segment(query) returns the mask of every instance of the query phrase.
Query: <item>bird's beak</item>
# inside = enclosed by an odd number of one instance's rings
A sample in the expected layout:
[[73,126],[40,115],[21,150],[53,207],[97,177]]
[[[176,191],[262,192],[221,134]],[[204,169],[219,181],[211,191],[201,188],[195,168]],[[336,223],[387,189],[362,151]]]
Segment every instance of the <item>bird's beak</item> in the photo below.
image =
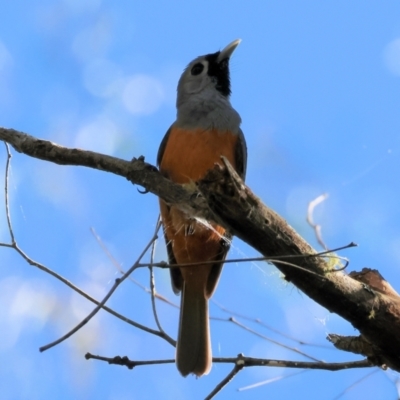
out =
[[241,39],[237,39],[226,46],[220,53],[217,59],[217,61],[218,63],[224,60],[225,59],[229,59],[236,48],[240,43],[241,41]]

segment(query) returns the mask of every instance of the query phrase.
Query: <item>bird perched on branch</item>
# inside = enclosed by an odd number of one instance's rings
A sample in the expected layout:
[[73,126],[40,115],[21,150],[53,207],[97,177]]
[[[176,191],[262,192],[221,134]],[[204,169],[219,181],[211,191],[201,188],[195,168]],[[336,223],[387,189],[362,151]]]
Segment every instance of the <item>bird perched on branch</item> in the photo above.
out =
[[[240,128],[241,118],[230,102],[231,87],[230,83],[229,60],[241,40],[235,40],[221,51],[196,58],[185,69],[179,81],[177,89],[177,118],[167,132],[162,141],[158,152],[157,161],[161,173],[175,183],[188,184],[201,180],[210,169],[217,163],[222,165],[221,156],[225,156],[244,180],[245,175],[247,156],[245,139]],[[231,236],[224,228],[212,222],[205,223],[190,216],[160,199],[161,216],[170,264],[201,263],[193,267],[171,268],[170,272],[173,290],[177,294],[182,291],[179,327],[176,354],[177,368],[184,377],[191,373],[199,376],[206,374],[211,370],[212,360],[208,308],[208,301],[215,290],[220,276],[224,260],[229,249]],[[215,262],[202,265],[200,264],[209,261]]]

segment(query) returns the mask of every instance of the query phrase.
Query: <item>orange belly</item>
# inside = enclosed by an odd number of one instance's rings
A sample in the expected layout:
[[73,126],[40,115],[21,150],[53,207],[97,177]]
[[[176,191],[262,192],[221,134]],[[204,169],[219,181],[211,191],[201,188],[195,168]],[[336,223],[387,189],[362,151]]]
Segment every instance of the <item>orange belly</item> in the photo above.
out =
[[221,155],[225,156],[235,169],[235,152],[238,135],[214,130],[199,130],[189,131],[178,128],[172,128],[160,165],[160,171],[168,176],[173,181],[181,184],[199,180],[204,177],[205,173],[209,170],[213,168],[215,163],[222,164],[220,159]]
[[[220,157],[224,155],[235,168],[235,152],[238,135],[214,130],[202,130],[188,131],[177,128],[172,128],[160,165],[160,171],[174,182],[182,184],[197,181],[205,176],[206,172],[214,167],[215,163],[222,164]],[[216,260],[221,259],[221,239],[225,232],[224,228],[215,224],[211,224],[207,227],[200,222],[192,219],[175,207],[167,207],[164,202],[160,200],[161,214],[167,239],[171,242],[174,255],[178,264]],[[183,276],[188,274],[191,269],[182,269]],[[202,268],[205,275],[209,273],[208,268]]]

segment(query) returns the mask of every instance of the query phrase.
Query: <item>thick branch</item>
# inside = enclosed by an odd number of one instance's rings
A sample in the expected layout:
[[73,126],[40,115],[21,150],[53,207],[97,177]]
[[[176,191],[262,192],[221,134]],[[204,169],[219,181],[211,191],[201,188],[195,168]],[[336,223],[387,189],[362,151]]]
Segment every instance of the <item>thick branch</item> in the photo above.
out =
[[[370,286],[338,271],[334,271],[322,257],[307,256],[316,252],[287,223],[284,219],[263,204],[244,184],[230,165],[226,162],[226,169],[214,168],[205,179],[199,182],[199,189],[206,198],[209,206],[217,217],[217,222],[221,223],[237,236],[267,257],[281,257],[273,262],[280,271],[284,273],[286,280],[290,281],[310,297],[330,311],[340,315],[360,331],[364,338],[380,350],[380,354],[375,354],[374,360],[400,372],[400,301],[400,297],[393,294],[388,295],[374,289]],[[297,265],[302,268],[294,268],[289,263]]]
[[144,157],[135,158],[131,161],[122,160],[118,158],[89,151],[64,147],[46,140],[42,140],[18,131],[11,129],[0,128],[0,139],[10,144],[16,151],[38,159],[40,159],[61,165],[71,165],[88,167],[102,171],[112,173],[124,177],[133,183],[142,186],[148,191],[162,198],[168,203],[172,203],[180,205],[181,209],[193,215],[200,216],[208,219],[213,218],[203,197],[199,195],[196,189],[193,185],[186,187],[173,183],[169,180],[162,176],[156,168],[150,164],[144,162]]
[[[215,220],[267,257],[283,257],[273,263],[285,274],[286,279],[292,282],[310,297],[329,310],[338,314],[353,324],[369,342],[381,351],[374,359],[400,372],[400,297],[395,295],[387,295],[365,283],[339,272],[333,272],[325,260],[320,257],[308,256],[316,253],[282,218],[263,204],[242,182],[235,172],[227,165],[226,169],[216,168],[198,185],[202,196],[191,187],[186,187],[174,184],[166,179],[152,166],[144,162],[143,157],[129,162],[91,152],[66,148],[11,130],[0,128],[0,139],[9,143],[19,152],[41,159],[64,165],[79,165],[98,169],[120,175],[141,186],[170,203],[175,204],[190,214]],[[291,264],[295,264],[302,269],[294,268]]]

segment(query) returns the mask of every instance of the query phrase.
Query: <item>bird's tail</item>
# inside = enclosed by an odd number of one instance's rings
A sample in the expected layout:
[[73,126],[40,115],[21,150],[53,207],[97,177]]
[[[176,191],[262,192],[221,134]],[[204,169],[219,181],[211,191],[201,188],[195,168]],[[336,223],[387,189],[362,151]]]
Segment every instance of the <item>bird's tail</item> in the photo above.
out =
[[208,308],[208,300],[205,295],[204,290],[200,290],[195,287],[189,287],[185,281],[182,292],[179,328],[176,355],[176,360],[177,368],[183,376],[193,373],[198,376],[201,376],[209,373],[212,363],[212,358],[209,323]]

